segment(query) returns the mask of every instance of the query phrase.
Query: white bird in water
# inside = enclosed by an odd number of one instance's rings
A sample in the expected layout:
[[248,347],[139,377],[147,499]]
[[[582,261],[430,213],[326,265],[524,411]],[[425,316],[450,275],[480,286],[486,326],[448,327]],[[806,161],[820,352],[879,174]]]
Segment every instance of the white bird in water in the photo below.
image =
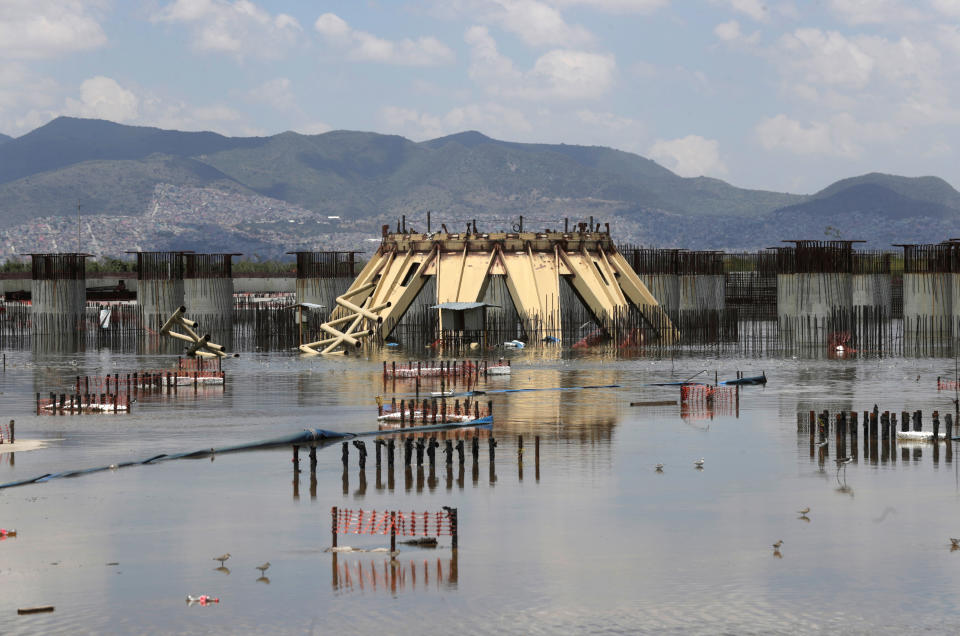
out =
[[804,507],[804,508],[797,511],[799,515],[805,516],[810,512],[811,508],[809,507]]
[[820,442],[816,445],[818,448],[822,448],[827,446],[829,443],[829,441],[825,440],[821,442]]
[[703,468],[705,462],[704,458],[701,457],[700,459],[694,461],[694,464],[696,468]]
[[657,463],[655,467],[656,472],[663,472],[664,464],[660,463]]
[[221,566],[223,566],[225,561],[229,559],[231,555],[229,554],[231,553],[226,553],[218,557],[214,557],[213,560],[215,560],[219,561]]

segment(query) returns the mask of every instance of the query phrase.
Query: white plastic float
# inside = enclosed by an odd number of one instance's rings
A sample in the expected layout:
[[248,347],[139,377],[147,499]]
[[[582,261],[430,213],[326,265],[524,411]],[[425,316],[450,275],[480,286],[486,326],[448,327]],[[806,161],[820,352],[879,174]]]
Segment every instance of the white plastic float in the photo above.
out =
[[[897,431],[897,439],[909,442],[911,441],[916,442],[933,442],[933,431]],[[941,434],[940,441],[944,441],[945,437]]]

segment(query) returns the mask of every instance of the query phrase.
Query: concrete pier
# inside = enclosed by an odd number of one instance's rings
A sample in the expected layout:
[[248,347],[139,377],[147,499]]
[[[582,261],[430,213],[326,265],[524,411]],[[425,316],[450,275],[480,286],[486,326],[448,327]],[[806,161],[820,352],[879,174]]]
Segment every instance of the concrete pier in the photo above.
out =
[[184,266],[181,252],[136,252],[137,262],[137,300],[140,316],[141,328],[157,331],[167,318],[185,303],[183,274]]
[[32,264],[31,290],[32,304],[32,331],[34,335],[53,336],[59,337],[77,334],[82,325],[86,300],[86,279],[85,260],[88,255],[75,253],[63,254],[31,254]]
[[322,315],[330,316],[337,306],[336,298],[346,292],[355,278],[355,256],[358,252],[294,252],[297,261],[296,296],[296,303],[310,303],[325,306]]
[[232,276],[232,258],[235,254],[184,254],[184,304],[191,319],[197,321],[205,332],[222,332],[229,331],[233,325],[234,302],[234,286]]

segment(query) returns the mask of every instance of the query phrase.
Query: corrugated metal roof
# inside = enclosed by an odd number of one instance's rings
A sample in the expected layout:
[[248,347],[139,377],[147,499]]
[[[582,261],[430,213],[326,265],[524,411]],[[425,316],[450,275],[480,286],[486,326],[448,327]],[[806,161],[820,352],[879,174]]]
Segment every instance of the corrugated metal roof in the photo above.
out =
[[460,311],[479,308],[480,307],[497,307],[489,303],[481,302],[446,302],[431,307],[431,309],[436,309]]

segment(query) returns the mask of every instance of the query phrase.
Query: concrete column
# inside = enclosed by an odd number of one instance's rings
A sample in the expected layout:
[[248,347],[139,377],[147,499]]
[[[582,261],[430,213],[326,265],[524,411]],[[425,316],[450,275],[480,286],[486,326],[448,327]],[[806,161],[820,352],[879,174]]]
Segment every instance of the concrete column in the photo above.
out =
[[953,297],[954,278],[958,275],[947,273],[904,273],[903,278],[904,335],[907,341],[914,340],[935,339],[951,336],[951,323],[954,319]]

